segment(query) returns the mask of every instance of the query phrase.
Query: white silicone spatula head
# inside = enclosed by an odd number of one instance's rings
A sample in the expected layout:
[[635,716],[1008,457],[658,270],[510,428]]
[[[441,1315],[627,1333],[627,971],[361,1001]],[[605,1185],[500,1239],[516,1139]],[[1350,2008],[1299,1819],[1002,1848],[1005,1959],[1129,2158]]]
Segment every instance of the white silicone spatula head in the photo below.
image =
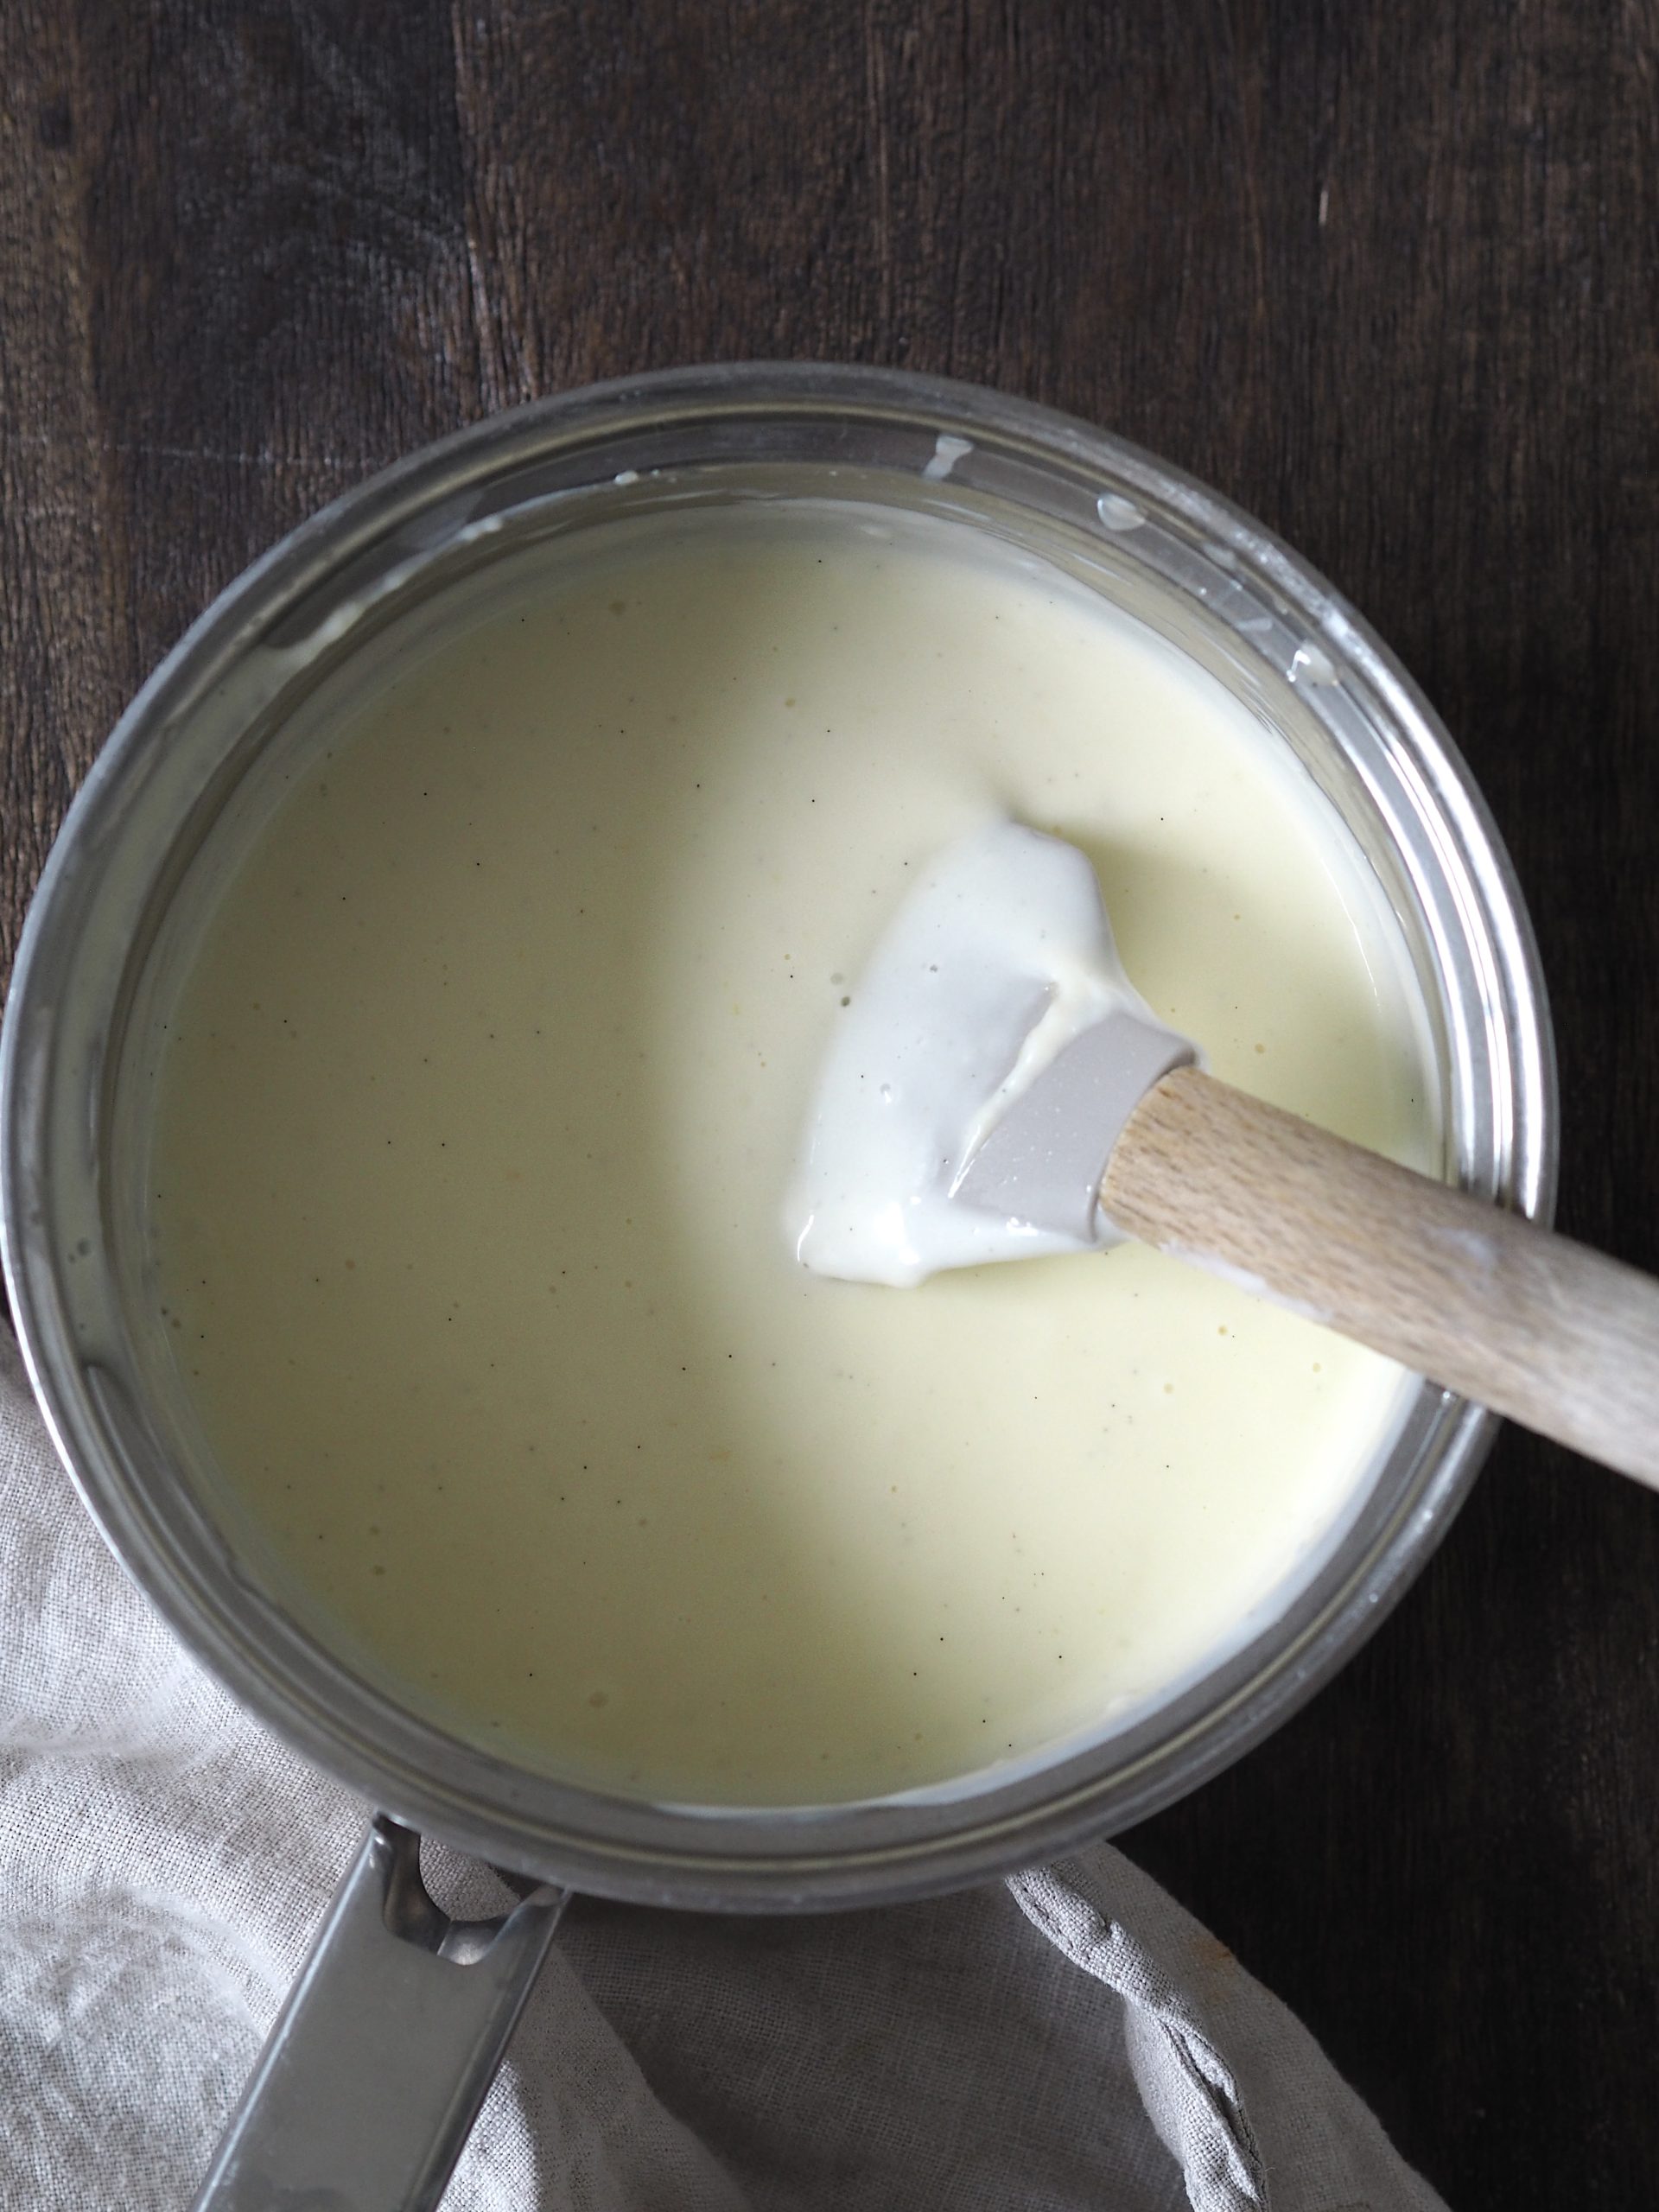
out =
[[943,853],[920,875],[852,992],[826,1058],[787,1214],[798,1258],[817,1273],[908,1286],[940,1269],[1089,1248],[1109,1240],[1095,1196],[1116,1132],[1153,1080],[1194,1057],[1191,1045],[1159,1024],[1122,974],[1092,868],[1076,847],[1011,823],[1000,823]]

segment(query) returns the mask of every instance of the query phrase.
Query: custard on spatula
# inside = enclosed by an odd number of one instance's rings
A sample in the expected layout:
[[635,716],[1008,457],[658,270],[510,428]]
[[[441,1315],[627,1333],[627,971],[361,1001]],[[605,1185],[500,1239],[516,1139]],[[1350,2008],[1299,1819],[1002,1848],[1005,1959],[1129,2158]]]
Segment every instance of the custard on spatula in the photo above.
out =
[[1064,841],[1003,823],[939,855],[911,894],[868,966],[824,1065],[788,1213],[800,1262],[823,1275],[908,1287],[942,1269],[1074,1251],[1133,1236],[1300,1312],[1605,1463],[1659,1487],[1659,1281],[1268,1106],[1201,1071],[1195,1045],[1160,1025],[1122,972],[1092,868]]

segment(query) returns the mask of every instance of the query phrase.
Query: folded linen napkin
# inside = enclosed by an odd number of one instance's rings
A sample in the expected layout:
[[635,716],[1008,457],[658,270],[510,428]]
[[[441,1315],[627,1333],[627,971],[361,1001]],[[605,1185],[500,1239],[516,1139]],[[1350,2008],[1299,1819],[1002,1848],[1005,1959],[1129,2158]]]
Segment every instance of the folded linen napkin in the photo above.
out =
[[[1434,2212],[1440,2200],[1401,2160],[1305,2031],[1218,1943],[1119,1853],[1104,1845],[1000,1885],[931,1903],[806,1920],[726,1920],[580,1902],[571,1910],[444,2202],[455,2212],[906,2212],[906,2208],[1208,2212]],[[188,2204],[216,2136],[362,1830],[366,1808],[262,1731],[181,1651],[105,1549],[51,1452],[7,1331],[0,1323],[0,2203],[6,2212],[164,2212]],[[512,1900],[489,1872],[450,1857],[437,1885],[449,1910],[498,1912]]]

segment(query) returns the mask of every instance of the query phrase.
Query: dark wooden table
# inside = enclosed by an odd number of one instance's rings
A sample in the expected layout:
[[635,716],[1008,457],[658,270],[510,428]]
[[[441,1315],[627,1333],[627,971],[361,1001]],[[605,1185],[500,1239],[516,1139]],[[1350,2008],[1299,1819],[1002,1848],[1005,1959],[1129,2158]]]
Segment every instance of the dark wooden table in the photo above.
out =
[[[950,372],[1060,404],[1171,455],[1268,519],[1368,611],[1440,705],[1489,796],[1532,905],[1554,992],[1563,1067],[1564,1225],[1637,1263],[1659,1268],[1659,9],[1565,0],[1191,0],[1191,4],[725,0],[700,6],[303,0],[6,0],[0,20],[0,950],[5,960],[57,821],[123,700],[210,595],[308,510],[405,448],[505,404],[622,371],[715,357],[835,357]],[[1436,1561],[1374,1643],[1302,1716],[1225,1777],[1128,1839],[1129,1847],[1304,2015],[1410,2155],[1463,2212],[1659,2204],[1659,1499],[1510,1433]]]

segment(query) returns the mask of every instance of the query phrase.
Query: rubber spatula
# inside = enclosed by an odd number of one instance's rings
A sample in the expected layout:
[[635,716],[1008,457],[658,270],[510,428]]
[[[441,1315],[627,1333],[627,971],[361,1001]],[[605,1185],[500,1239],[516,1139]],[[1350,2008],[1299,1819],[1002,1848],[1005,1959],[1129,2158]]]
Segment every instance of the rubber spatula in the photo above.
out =
[[858,983],[825,1069],[790,1211],[802,1262],[827,1274],[908,1284],[939,1268],[1139,1240],[1319,1321],[1593,1459],[1659,1487],[1659,1281],[1463,1192],[1423,1176],[1234,1088],[1202,1070],[1194,1045],[1160,1025],[1122,977],[1091,868],[1072,846],[1004,823],[941,856],[912,893]]

